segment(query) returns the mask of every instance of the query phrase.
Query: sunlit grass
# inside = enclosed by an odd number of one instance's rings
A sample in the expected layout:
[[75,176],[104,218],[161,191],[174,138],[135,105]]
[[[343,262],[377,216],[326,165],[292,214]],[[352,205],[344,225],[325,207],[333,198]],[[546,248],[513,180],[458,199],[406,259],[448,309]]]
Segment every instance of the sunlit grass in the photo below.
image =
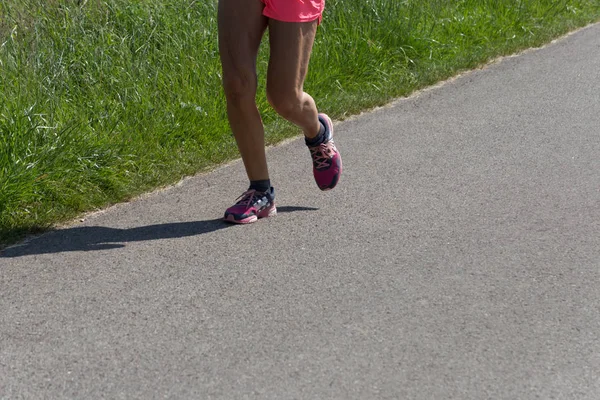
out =
[[[42,229],[83,212],[125,199],[239,156],[228,127],[221,88],[216,35],[216,1],[52,0],[0,0],[0,244],[14,241],[23,234]],[[376,106],[496,57],[541,44],[561,34],[600,18],[600,7],[596,0],[454,0],[328,0],[324,22],[319,30],[306,86],[321,108],[336,119]],[[261,90],[257,99],[266,126],[269,144],[299,133],[296,129],[275,116]],[[268,50],[266,41],[259,59],[259,76],[263,83]]]

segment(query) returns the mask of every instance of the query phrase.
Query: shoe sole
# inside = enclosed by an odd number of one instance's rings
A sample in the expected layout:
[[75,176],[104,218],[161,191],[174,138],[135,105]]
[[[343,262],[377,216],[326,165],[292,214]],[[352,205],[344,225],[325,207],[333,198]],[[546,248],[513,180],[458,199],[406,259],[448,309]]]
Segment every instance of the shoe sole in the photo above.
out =
[[237,220],[233,214],[226,215],[223,219],[224,221],[237,224],[248,224],[256,222],[259,219],[271,217],[277,215],[277,211],[274,205],[272,207],[261,211],[258,215],[254,215],[243,219]]

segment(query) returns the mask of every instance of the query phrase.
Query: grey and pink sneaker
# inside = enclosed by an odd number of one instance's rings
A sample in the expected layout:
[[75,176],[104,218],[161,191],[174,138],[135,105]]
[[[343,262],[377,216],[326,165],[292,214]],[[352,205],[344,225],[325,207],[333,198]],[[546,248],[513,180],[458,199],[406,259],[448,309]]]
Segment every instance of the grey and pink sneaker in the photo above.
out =
[[246,224],[255,222],[259,219],[276,215],[275,196],[274,188],[272,186],[268,192],[260,192],[250,189],[243,193],[235,204],[227,209],[223,219],[229,222],[241,224]]
[[333,124],[330,118],[325,114],[319,114],[319,119],[325,127],[326,140],[322,144],[315,146],[308,146],[310,151],[313,163],[313,172],[314,178],[319,188],[324,191],[333,189],[337,184],[342,171],[342,163],[341,156],[334,143],[333,138]]

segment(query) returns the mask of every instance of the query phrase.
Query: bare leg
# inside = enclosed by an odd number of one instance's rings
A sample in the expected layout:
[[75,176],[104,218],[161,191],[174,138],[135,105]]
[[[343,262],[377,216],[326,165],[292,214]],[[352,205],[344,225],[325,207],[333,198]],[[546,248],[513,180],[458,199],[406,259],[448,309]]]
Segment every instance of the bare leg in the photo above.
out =
[[219,0],[218,17],[219,49],[223,72],[223,86],[227,101],[227,109],[229,122],[243,160],[249,180],[264,180],[269,179],[268,169],[265,152],[264,130],[261,118],[256,106],[255,98],[257,87],[256,64],[257,55],[261,40],[269,20],[261,14],[264,7],[260,0]]
[[271,105],[281,116],[300,127],[306,137],[312,138],[318,134],[320,127],[317,108],[312,97],[303,91],[303,87],[308,68],[311,53],[318,22],[296,23],[283,22],[270,19],[268,22],[270,43],[270,57],[267,80],[267,96]]

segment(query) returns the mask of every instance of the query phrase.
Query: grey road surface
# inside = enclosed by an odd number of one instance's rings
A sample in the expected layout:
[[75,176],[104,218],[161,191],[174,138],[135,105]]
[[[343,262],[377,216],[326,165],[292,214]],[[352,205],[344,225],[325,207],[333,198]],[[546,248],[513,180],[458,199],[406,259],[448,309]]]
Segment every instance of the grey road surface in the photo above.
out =
[[217,219],[246,186],[242,163],[237,161],[206,175],[189,178],[176,186],[88,217],[85,222],[41,236],[0,254],[0,399],[512,399],[600,399],[600,25],[594,25],[545,47],[497,63],[378,110],[336,124],[336,141],[343,154],[345,172],[337,189],[322,194],[312,180],[309,153],[299,139],[268,150],[272,177],[277,189],[279,215],[248,226],[228,226]]

